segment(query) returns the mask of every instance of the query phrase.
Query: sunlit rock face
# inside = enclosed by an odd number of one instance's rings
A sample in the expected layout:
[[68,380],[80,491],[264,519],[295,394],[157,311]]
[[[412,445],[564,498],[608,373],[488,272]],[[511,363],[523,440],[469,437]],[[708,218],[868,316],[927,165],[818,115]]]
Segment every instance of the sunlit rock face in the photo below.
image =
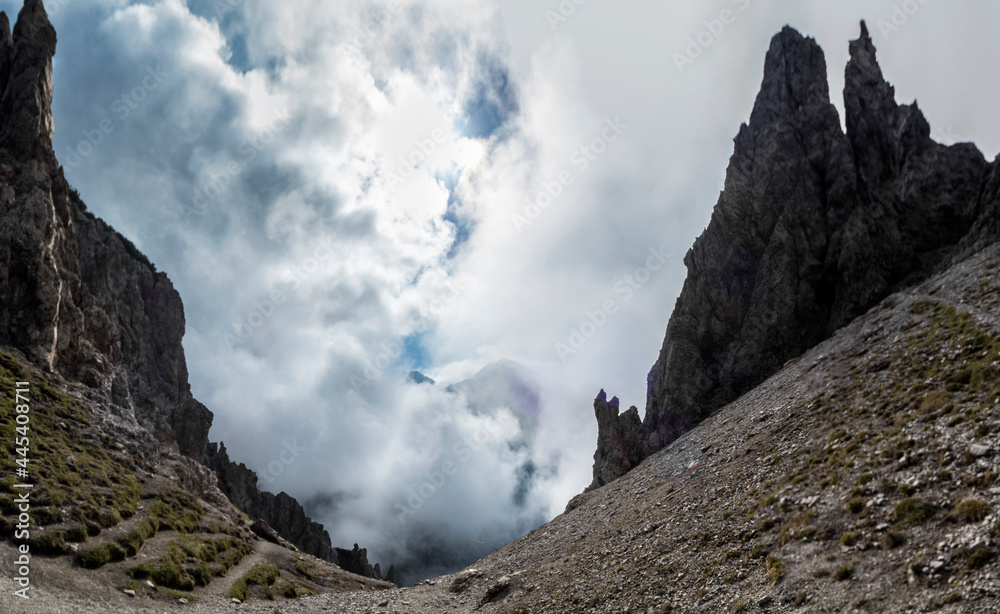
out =
[[52,58],[56,49],[56,34],[40,1],[27,1],[11,33],[6,15],[0,18],[0,77],[4,92],[0,107],[0,216],[0,342],[23,351],[34,364],[86,384],[134,417],[165,445],[176,444],[182,453],[199,459],[205,447],[213,415],[191,396],[182,346],[185,322],[181,299],[166,276],[158,272],[131,243],[89,212],[68,184],[52,150]]

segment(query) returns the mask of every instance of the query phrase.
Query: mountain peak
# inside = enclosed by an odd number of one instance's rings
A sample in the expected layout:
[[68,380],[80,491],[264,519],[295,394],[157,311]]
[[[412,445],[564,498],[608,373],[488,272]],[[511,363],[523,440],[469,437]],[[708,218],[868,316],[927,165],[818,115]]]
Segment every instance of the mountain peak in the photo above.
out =
[[946,147],[931,141],[929,125],[916,105],[897,105],[892,86],[884,79],[867,26],[862,25],[860,38],[851,42],[845,82],[846,135],[830,99],[824,54],[816,41],[787,26],[773,38],[765,60],[763,81],[750,120],[737,135],[724,189],[708,226],[685,258],[688,275],[668,325],[660,356],[649,373],[646,411],[641,430],[600,397],[595,404],[599,430],[593,489],[667,445],[699,423],[868,310],[894,290],[916,284],[970,249],[961,246],[988,244],[995,214],[997,193],[980,189],[991,169],[972,145]]
[[54,127],[51,108],[53,86],[52,75],[52,59],[55,53],[57,38],[41,0],[26,0],[9,39],[5,31],[9,23],[5,16],[0,29],[0,49],[4,56],[0,61],[0,78],[4,87],[0,110],[3,124],[0,128],[0,144],[16,155],[33,158],[46,157],[52,163],[56,159],[51,152]]
[[422,384],[426,384],[435,385],[436,381],[429,377],[418,371],[414,370],[409,372],[406,377],[407,381],[418,385]]
[[765,61],[763,82],[751,116],[751,126],[769,123],[802,109],[829,104],[829,90],[825,57],[822,50],[813,38],[804,36],[792,27],[786,26],[773,37]]
[[876,50],[865,21],[863,19],[860,23],[860,34],[858,38],[849,42],[849,53],[852,58],[863,56],[868,57],[874,60],[876,54]]
[[880,191],[885,183],[894,179],[906,163],[906,157],[922,153],[931,145],[930,126],[917,105],[898,105],[895,99],[895,89],[885,78],[877,60],[877,50],[864,26],[860,37],[850,42],[850,60],[846,68],[844,98],[846,113],[847,134],[853,146],[862,185],[872,191]]

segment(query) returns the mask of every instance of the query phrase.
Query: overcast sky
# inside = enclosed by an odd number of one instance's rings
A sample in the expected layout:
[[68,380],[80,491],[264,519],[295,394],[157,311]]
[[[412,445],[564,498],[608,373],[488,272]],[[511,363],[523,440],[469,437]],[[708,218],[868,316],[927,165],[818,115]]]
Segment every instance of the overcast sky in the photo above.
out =
[[[826,53],[834,102],[840,109],[848,42],[867,18],[883,68],[902,103],[918,98],[938,141],[974,141],[991,161],[1000,150],[999,4],[987,1],[645,1],[327,0],[102,0],[50,0],[45,3],[60,36],[54,70],[57,155],[89,208],[134,241],[174,281],[187,310],[185,345],[194,392],[217,416],[210,436],[264,476],[263,485],[304,499],[337,492],[321,515],[338,544],[369,546],[376,561],[400,555],[396,544],[435,526],[494,546],[552,516],[589,482],[596,435],[591,401],[601,388],[643,408],[646,374],[655,360],[685,272],[681,258],[709,220],[740,123],[750,115],[770,37],[787,23],[818,40]],[[543,399],[528,449],[509,445],[524,426],[517,409],[478,414],[442,386],[408,385],[399,374],[416,368],[446,385],[463,379],[501,357],[531,368]],[[449,460],[459,467],[426,500],[407,509],[407,498]],[[537,467],[527,499],[512,504],[527,459]],[[287,444],[298,454],[288,467],[278,460]],[[13,17],[22,3],[0,0],[0,7]]]

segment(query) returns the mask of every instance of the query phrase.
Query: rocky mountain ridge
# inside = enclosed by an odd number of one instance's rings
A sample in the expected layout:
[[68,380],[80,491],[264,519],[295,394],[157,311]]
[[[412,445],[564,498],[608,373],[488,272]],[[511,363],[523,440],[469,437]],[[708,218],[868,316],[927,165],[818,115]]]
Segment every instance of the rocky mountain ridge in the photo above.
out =
[[[79,195],[70,187],[52,149],[52,59],[56,50],[56,35],[41,0],[26,0],[12,32],[7,15],[0,13],[0,217],[0,346],[22,353],[30,364],[55,376],[86,385],[88,397],[128,428],[124,440],[134,454],[153,462],[162,451],[173,449],[200,463],[212,452],[211,463],[225,492],[242,511],[260,517],[285,538],[309,554],[334,562],[338,557],[323,526],[311,521],[292,497],[259,491],[255,474],[208,445],[213,414],[192,396],[182,343],[186,323],[181,299],[171,283],[132,243],[87,210]],[[374,569],[357,567],[353,570],[377,579]]]
[[992,243],[1000,237],[1000,159],[989,164],[973,144],[942,145],[933,141],[929,124],[917,106],[896,104],[893,87],[883,78],[868,29],[862,21],[860,38],[851,42],[845,82],[846,134],[830,101],[825,56],[816,42],[787,27],[773,38],[765,62],[763,83],[748,123],[738,133],[724,188],[707,228],[684,259],[689,272],[669,322],[660,355],[649,373],[645,415],[640,426],[630,411],[619,417],[601,397],[595,401],[600,435],[591,489],[610,482],[779,370],[786,363],[857,318],[890,293],[911,286]]

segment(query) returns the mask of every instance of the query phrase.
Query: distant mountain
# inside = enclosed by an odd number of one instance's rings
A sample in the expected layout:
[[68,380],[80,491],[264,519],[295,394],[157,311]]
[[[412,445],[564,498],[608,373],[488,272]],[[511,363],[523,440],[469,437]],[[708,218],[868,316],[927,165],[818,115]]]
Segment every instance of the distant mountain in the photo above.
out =
[[[507,443],[510,449],[526,459],[516,470],[517,483],[511,495],[513,507],[526,514],[530,509],[532,489],[540,476],[553,474],[556,469],[532,457],[532,445],[536,435],[541,404],[541,387],[530,369],[516,362],[505,359],[487,365],[472,377],[446,387],[445,391],[463,398],[470,413],[481,416],[499,416],[501,412],[508,412],[517,419],[519,426],[518,434]],[[458,536],[433,518],[416,520],[404,543],[395,544],[398,553],[393,553],[397,580],[403,587],[441,574],[453,572],[493,552],[510,540],[540,524],[545,518],[532,516],[523,526],[490,527],[491,538]],[[409,374],[409,381],[418,384],[434,384],[433,380],[417,372]]]
[[418,371],[411,371],[407,376],[407,381],[411,383],[418,384],[424,384],[435,385],[436,383],[434,380],[421,373]]
[[504,359],[486,366],[471,378],[449,386],[447,391],[464,394],[471,411],[481,414],[489,414],[504,408],[509,409],[518,419],[523,430],[534,433],[541,408],[540,397],[541,388],[536,378],[528,368],[512,360]]

